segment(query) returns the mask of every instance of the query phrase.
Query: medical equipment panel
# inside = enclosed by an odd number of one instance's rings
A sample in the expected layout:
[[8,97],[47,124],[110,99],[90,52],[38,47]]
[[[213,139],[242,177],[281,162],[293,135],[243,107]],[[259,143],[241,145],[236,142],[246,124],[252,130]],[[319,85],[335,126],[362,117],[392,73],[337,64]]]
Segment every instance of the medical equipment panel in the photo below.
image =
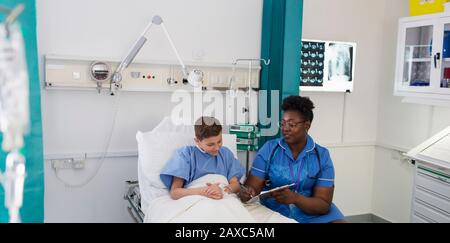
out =
[[[119,61],[106,58],[92,58],[63,56],[45,55],[45,72],[44,85],[45,89],[50,90],[60,89],[77,90],[95,90],[99,91],[109,89],[110,87],[111,70],[115,70],[119,64]],[[128,91],[168,92],[181,89],[188,90],[192,90],[195,88],[183,81],[183,74],[177,63],[172,63],[164,61],[148,61],[140,62],[136,61],[123,71],[122,90]],[[234,79],[234,85],[238,88],[243,89],[247,88],[248,68],[246,65],[240,65],[209,63],[188,63],[185,65],[189,68],[200,67],[204,74],[202,88],[223,90],[228,89],[232,75]],[[259,89],[260,65],[255,65],[252,69],[254,74],[251,78],[251,87],[255,89]]]
[[230,132],[255,132],[257,129],[257,127],[253,125],[232,125],[234,126],[230,126]]
[[238,150],[243,151],[257,151],[259,147],[258,146],[258,139],[260,136],[260,132],[257,126],[258,125],[241,124],[243,125],[239,124],[238,125],[234,125],[230,126],[229,131],[230,134],[235,134],[237,138],[236,141],[237,146]]

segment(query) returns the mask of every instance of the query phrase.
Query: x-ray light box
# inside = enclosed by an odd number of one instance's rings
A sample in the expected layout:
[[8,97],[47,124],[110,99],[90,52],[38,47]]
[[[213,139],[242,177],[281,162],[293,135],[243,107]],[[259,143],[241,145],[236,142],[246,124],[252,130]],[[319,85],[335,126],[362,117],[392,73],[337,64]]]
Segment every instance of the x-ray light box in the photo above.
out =
[[303,39],[301,45],[301,60],[300,91],[317,91],[340,92],[352,92],[353,90],[355,67],[356,43],[347,42],[327,41]]

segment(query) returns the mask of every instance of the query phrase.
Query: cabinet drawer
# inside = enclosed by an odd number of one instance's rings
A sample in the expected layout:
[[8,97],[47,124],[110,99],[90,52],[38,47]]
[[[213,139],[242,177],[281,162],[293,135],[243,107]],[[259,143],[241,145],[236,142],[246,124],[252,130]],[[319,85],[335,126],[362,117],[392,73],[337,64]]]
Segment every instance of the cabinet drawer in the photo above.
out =
[[428,219],[422,215],[418,214],[420,213],[415,212],[412,216],[411,222],[414,223],[435,223],[432,220]]
[[424,216],[427,218],[439,223],[450,223],[450,216],[436,210],[422,202],[421,202],[416,199],[413,206],[414,214],[418,213]]
[[436,194],[430,193],[420,188],[416,188],[415,194],[415,198],[419,199],[433,206],[438,208],[448,214],[450,214],[450,200],[437,196]]
[[442,181],[439,180],[430,176],[425,175],[421,173],[417,173],[416,182],[416,186],[426,188],[426,190],[429,190],[435,193],[439,194],[445,198],[446,198],[450,199],[450,184],[446,182]]

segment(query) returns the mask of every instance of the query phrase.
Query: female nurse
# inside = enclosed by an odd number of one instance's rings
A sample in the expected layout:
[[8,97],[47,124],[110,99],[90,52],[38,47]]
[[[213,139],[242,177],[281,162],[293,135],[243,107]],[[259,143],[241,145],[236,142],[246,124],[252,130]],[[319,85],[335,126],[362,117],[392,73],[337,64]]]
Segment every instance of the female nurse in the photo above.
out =
[[241,190],[240,197],[242,201],[246,201],[263,190],[269,190],[284,185],[295,184],[289,188],[272,192],[269,197],[261,199],[261,203],[267,207],[285,216],[293,219],[301,223],[317,223],[344,222],[344,216],[332,202],[334,187],[334,167],[327,149],[315,143],[312,137],[307,134],[312,122],[314,105],[309,98],[297,96],[291,96],[284,99],[282,106],[283,114],[280,126],[283,135],[282,139],[276,139],[266,142],[258,152],[253,164],[249,175],[245,183],[246,190]]

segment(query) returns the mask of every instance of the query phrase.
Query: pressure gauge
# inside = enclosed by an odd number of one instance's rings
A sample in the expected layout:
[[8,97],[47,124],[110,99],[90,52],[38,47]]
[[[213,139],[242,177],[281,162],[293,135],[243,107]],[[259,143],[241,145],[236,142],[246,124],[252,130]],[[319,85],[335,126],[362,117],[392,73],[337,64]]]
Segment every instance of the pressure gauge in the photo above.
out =
[[91,64],[90,69],[90,71],[89,72],[92,79],[98,83],[100,82],[101,83],[106,81],[109,80],[109,79],[111,75],[111,69],[108,63],[99,61],[95,61]]

